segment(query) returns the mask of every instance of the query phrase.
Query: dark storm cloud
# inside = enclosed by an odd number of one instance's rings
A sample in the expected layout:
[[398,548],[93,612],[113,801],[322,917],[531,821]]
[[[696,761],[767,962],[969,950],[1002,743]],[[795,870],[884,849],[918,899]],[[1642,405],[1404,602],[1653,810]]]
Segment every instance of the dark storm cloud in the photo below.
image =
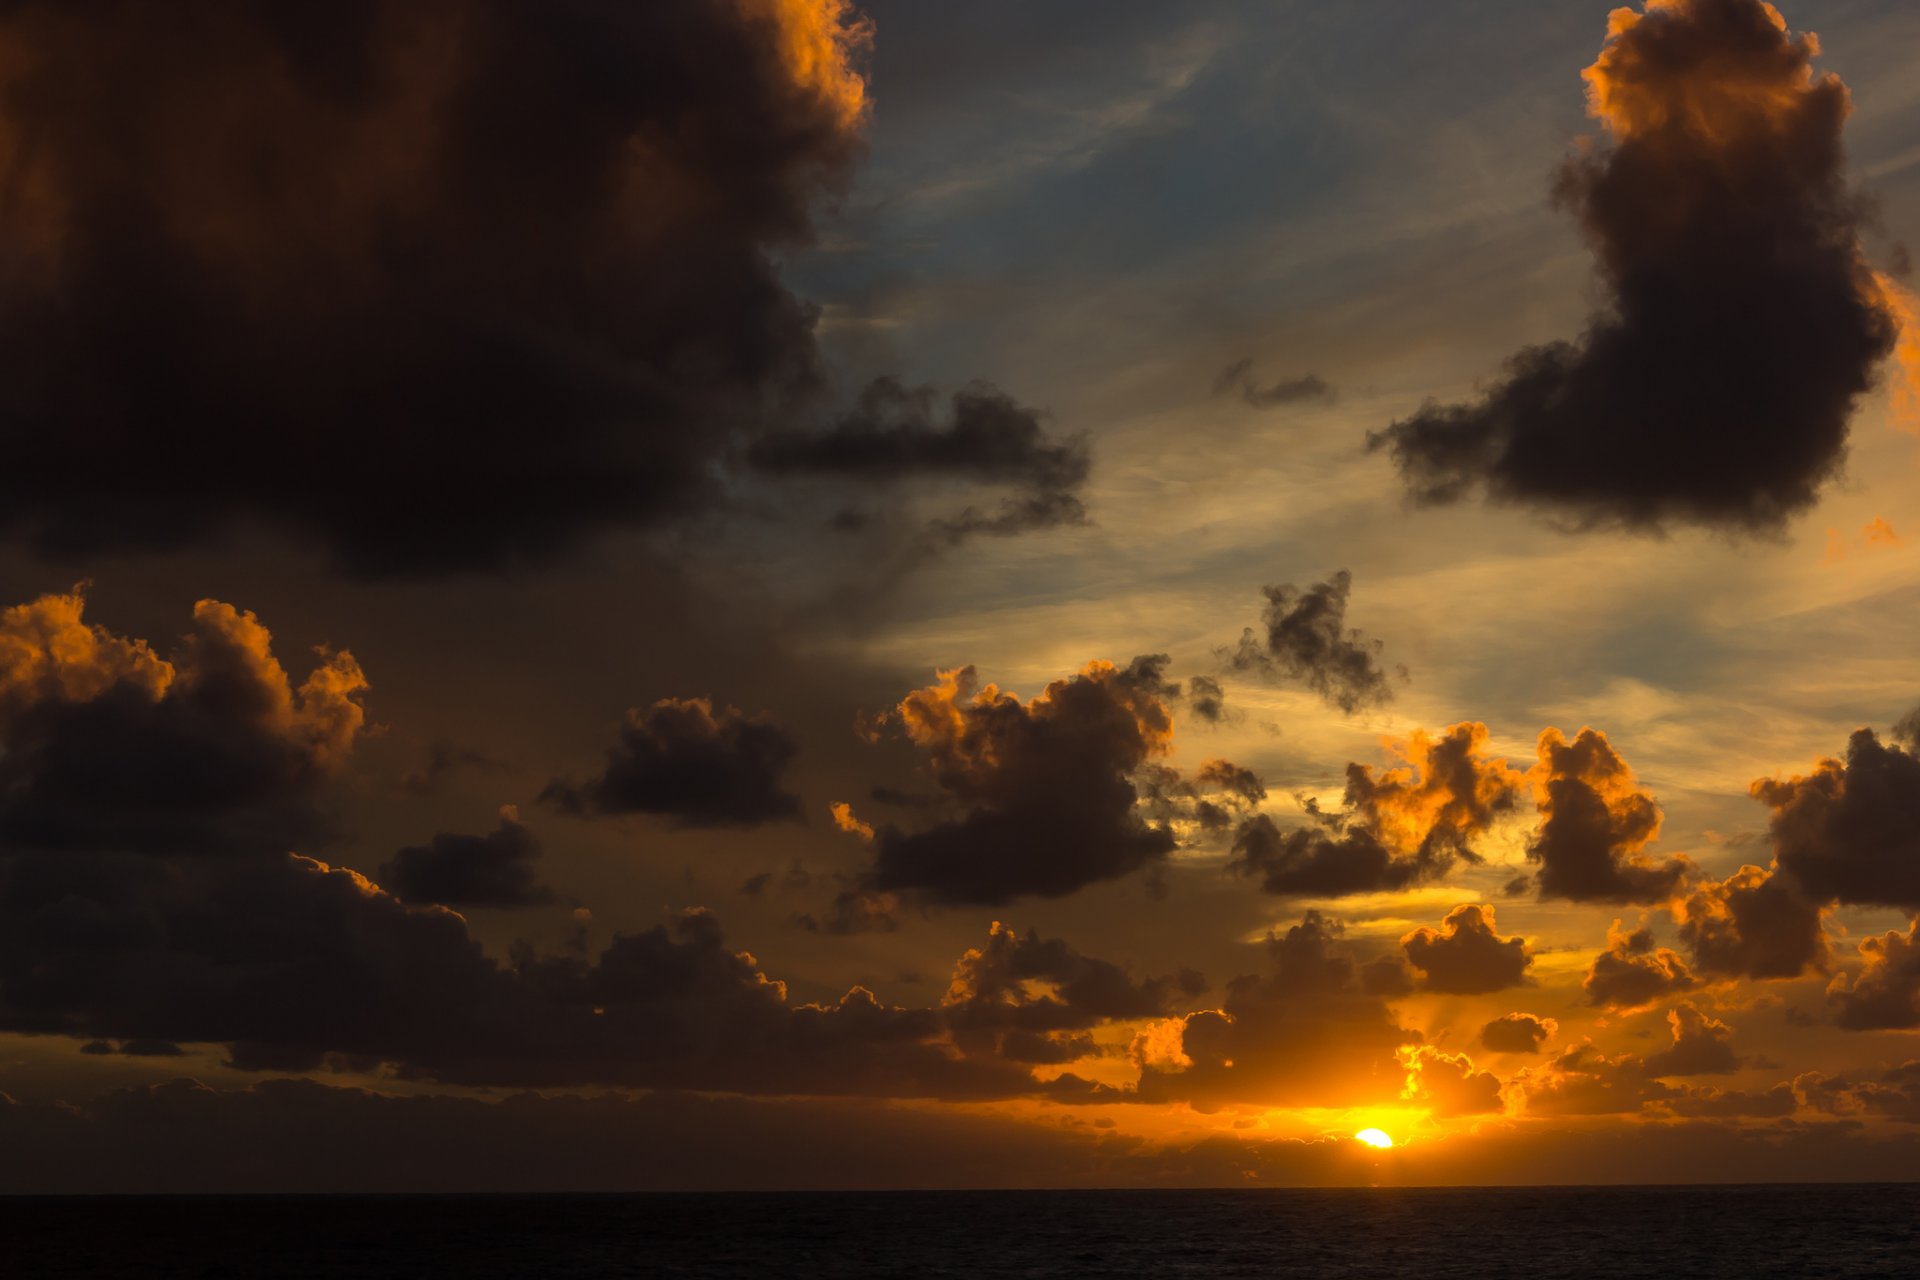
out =
[[1732,1027],[1704,1013],[1691,1003],[1682,1002],[1667,1014],[1673,1041],[1668,1048],[1650,1055],[1642,1066],[1649,1077],[1674,1077],[1734,1073],[1743,1065],[1732,1046]]
[[1617,919],[1608,930],[1607,948],[1596,956],[1582,983],[1588,1004],[1624,1010],[1641,1008],[1695,986],[1698,982],[1684,960],[1672,950],[1657,945],[1652,931],[1645,927],[1623,932]]
[[379,881],[383,887],[407,903],[504,908],[539,905],[555,901],[552,892],[538,882],[534,865],[542,850],[531,832],[508,810],[496,830],[486,835],[438,833],[426,845],[403,848],[380,868]]
[[1871,729],[1860,729],[1850,737],[1845,760],[1824,759],[1810,776],[1756,781],[1752,793],[1773,808],[1771,827],[1779,868],[1815,900],[1920,910],[1920,759],[1899,746],[1882,743]]
[[1332,896],[1400,889],[1444,875],[1458,860],[1479,861],[1471,843],[1512,807],[1522,776],[1488,755],[1486,726],[1469,722],[1452,726],[1436,740],[1420,733],[1400,748],[1407,766],[1379,771],[1358,762],[1348,764],[1344,809],[1327,814],[1309,801],[1309,814],[1316,825],[1282,830],[1266,814],[1256,814],[1241,825],[1234,841],[1231,868],[1259,878],[1266,892],[1292,896]]
[[607,767],[601,775],[582,784],[556,778],[541,794],[540,800],[576,814],[656,814],[671,817],[681,827],[747,826],[800,817],[799,798],[781,788],[781,777],[798,748],[782,727],[727,706],[716,713],[709,699],[662,699],[645,711],[629,710],[620,734],[620,744],[607,752]]
[[1090,460],[1084,436],[1061,439],[1048,435],[1039,415],[988,384],[975,384],[952,394],[946,422],[937,422],[932,387],[909,388],[892,378],[873,381],[860,395],[856,408],[822,432],[769,432],[754,444],[748,457],[755,467],[774,475],[813,474],[873,483],[916,479],[966,481],[1010,486],[1015,492],[985,512],[971,508],[935,523],[938,537],[953,543],[975,534],[1006,535],[1055,525],[1084,523],[1087,515],[1078,494],[1089,474]]
[[[1384,644],[1344,625],[1351,587],[1351,574],[1343,569],[1324,582],[1302,589],[1289,584],[1262,588],[1267,601],[1262,617],[1263,635],[1248,627],[1235,648],[1220,651],[1236,670],[1256,673],[1271,679],[1301,682],[1347,713],[1390,700],[1393,694],[1389,675],[1377,661]],[[1405,667],[1396,668],[1401,679],[1407,678]]]
[[1682,939],[1699,971],[1719,976],[1790,980],[1809,970],[1825,970],[1828,962],[1828,944],[1822,924],[1822,910],[1784,876],[1746,865],[1723,881],[1694,885],[1673,906]]
[[1492,906],[1468,904],[1450,910],[1438,931],[1424,926],[1405,935],[1401,941],[1409,964],[1423,974],[1421,985],[1424,990],[1450,994],[1484,994],[1529,983],[1526,972],[1534,959],[1523,936],[1499,937]]
[[3,523],[49,554],[176,546],[264,522],[321,544],[347,571],[368,576],[485,567],[556,552],[603,528],[648,524],[699,505],[728,443],[817,386],[811,312],[779,281],[772,254],[808,239],[810,206],[844,183],[859,149],[865,87],[848,65],[849,14],[841,0],[672,0],[640,5],[502,5],[470,0],[365,0],[309,13],[264,0],[196,0],[183,8],[114,3],[88,8],[28,0],[0,13],[0,133],[13,140],[0,160],[8,286],[0,311]]
[[1662,815],[1652,796],[1637,786],[1627,764],[1602,733],[1586,727],[1570,742],[1551,727],[1540,735],[1538,764],[1529,774],[1543,820],[1527,850],[1528,857],[1541,864],[1535,878],[1540,898],[1619,903],[1654,903],[1667,899],[1688,870],[1687,860],[1675,857],[1656,863],[1642,852],[1658,835]]
[[1555,1020],[1522,1013],[1510,1013],[1487,1023],[1480,1029],[1479,1040],[1489,1051],[1518,1054],[1537,1054],[1547,1041],[1557,1033],[1558,1025]]
[[888,719],[927,754],[929,771],[959,814],[910,832],[890,824],[877,828],[869,888],[918,893],[935,902],[1001,904],[1025,895],[1055,897],[1156,864],[1176,847],[1176,836],[1165,824],[1150,824],[1135,810],[1143,795],[1132,780],[1137,771],[1171,748],[1172,729],[1162,655],[1138,658],[1125,669],[1097,660],[1025,703],[990,684],[982,687],[972,666],[942,673],[939,683],[908,695]]
[[1843,464],[1850,414],[1894,344],[1898,324],[1860,250],[1861,205],[1845,182],[1841,134],[1849,97],[1837,77],[1811,75],[1815,40],[1792,34],[1764,0],[1685,0],[1614,12],[1607,46],[1588,73],[1591,109],[1612,141],[1576,151],[1556,175],[1554,199],[1579,217],[1608,300],[1579,339],[1523,349],[1478,403],[1434,405],[1369,436],[1369,449],[1389,451],[1416,501],[1445,504],[1481,491],[1497,502],[1527,504],[1582,526],[1657,528],[1672,521],[1764,531],[1807,508]]
[[1333,388],[1315,373],[1283,378],[1263,387],[1254,376],[1251,356],[1232,362],[1216,377],[1213,395],[1237,394],[1251,407],[1263,409],[1314,400],[1325,401],[1333,398]]
[[164,658],[143,641],[119,636],[83,620],[84,598],[77,593],[49,596],[0,612],[0,852],[28,849],[147,852],[275,852],[324,836],[330,827],[321,791],[347,757],[363,727],[365,678],[350,653],[328,653],[297,688],[271,652],[271,636],[253,615],[209,599],[194,606],[190,633]]
[[1376,1100],[1384,1090],[1397,1093],[1406,1075],[1396,1055],[1401,1046],[1419,1041],[1419,1033],[1399,1026],[1383,999],[1360,989],[1353,959],[1339,943],[1342,925],[1310,910],[1298,925],[1268,937],[1269,972],[1233,978],[1218,1009],[1191,1013],[1168,1025],[1172,1037],[1144,1036],[1133,1048],[1141,1073],[1134,1097],[1143,1102],[1187,1101],[1202,1111],[1231,1104],[1333,1106]]
[[1857,975],[1841,975],[1828,990],[1827,998],[1834,1011],[1836,1024],[1847,1030],[1908,1029],[1920,1027],[1920,921],[1914,922],[1905,933],[1893,931],[1863,939],[1859,948],[1863,964]]

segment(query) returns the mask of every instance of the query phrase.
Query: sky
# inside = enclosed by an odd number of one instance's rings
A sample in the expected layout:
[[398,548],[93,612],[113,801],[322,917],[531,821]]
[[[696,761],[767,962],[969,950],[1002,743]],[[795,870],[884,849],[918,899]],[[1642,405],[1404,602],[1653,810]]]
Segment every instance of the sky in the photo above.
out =
[[0,788],[0,1191],[509,1190],[1572,1183],[1898,1179],[1920,1156],[1920,666],[1899,620],[1920,607],[1920,324],[1906,247],[1920,235],[1920,10],[1894,0],[1411,3],[817,0],[354,1],[308,17],[263,0],[72,8],[33,0],[0,13]]

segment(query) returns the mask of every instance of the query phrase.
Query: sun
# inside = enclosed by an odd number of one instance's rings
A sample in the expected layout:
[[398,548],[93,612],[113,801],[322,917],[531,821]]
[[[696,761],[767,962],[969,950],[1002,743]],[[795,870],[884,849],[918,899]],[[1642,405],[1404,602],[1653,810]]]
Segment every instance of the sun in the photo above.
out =
[[1392,1148],[1394,1144],[1392,1137],[1384,1131],[1377,1128],[1368,1128],[1357,1132],[1354,1136],[1356,1140],[1367,1146],[1382,1150]]

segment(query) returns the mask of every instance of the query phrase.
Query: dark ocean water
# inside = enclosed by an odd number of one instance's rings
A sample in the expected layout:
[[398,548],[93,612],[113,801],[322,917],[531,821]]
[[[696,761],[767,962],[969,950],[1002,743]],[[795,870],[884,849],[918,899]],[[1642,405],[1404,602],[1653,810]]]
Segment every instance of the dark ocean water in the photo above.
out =
[[1920,1277],[1920,1185],[1784,1187],[1306,1190],[435,1197],[239,1197],[0,1199],[0,1274],[27,1280],[66,1276],[323,1277],[1183,1277],[1573,1277]]

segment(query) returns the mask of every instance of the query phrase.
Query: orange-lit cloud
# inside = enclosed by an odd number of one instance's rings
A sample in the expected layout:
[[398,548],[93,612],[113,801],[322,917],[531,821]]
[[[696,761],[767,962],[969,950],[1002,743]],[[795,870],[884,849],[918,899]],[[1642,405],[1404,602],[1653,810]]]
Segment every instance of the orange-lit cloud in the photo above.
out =
[[1422,926],[1400,939],[1408,962],[1423,974],[1421,985],[1425,990],[1451,994],[1483,994],[1525,984],[1533,956],[1523,936],[1498,936],[1494,910],[1490,905],[1464,904],[1449,911],[1439,930]]

